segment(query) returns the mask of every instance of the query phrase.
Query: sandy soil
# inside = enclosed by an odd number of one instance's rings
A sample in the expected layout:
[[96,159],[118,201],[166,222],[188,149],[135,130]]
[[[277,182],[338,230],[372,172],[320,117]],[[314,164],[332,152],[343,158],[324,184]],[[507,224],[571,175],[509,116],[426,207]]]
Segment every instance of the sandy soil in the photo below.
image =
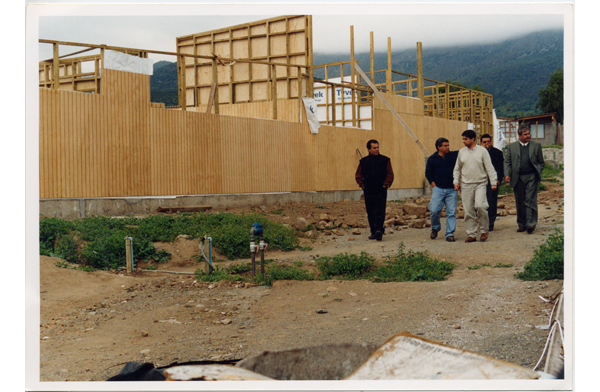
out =
[[[455,243],[445,242],[442,234],[436,241],[429,238],[430,229],[409,227],[419,218],[402,215],[402,203],[388,202],[388,217],[404,220],[403,224],[392,224],[381,242],[367,240],[366,217],[363,202],[346,201],[324,204],[296,204],[228,210],[233,213],[256,211],[266,212],[271,219],[292,225],[301,217],[318,226],[324,213],[339,228],[307,231],[300,240],[305,249],[286,252],[267,250],[266,257],[280,263],[303,261],[303,268],[314,268],[314,257],[365,251],[380,260],[397,251],[400,243],[415,251],[426,250],[432,255],[455,264],[454,273],[444,282],[375,283],[368,281],[278,281],[271,287],[232,283],[198,283],[190,273],[203,266],[193,257],[198,254],[198,241],[181,238],[172,243],[161,243],[156,246],[172,253],[172,261],[160,265],[160,270],[169,270],[180,274],[144,270],[145,264],[141,263],[133,274],[98,271],[90,273],[56,267],[56,258],[41,257],[40,381],[101,381],[117,374],[127,361],[152,362],[157,367],[185,361],[239,359],[262,352],[329,343],[382,343],[397,332],[406,331],[453,346],[470,350],[532,368],[540,358],[548,332],[538,327],[548,323],[553,303],[544,302],[540,297],[551,298],[562,290],[563,281],[523,282],[513,277],[534,254],[534,250],[558,227],[563,227],[563,195],[561,186],[550,184],[550,189],[539,194],[539,225],[533,234],[517,233],[515,215],[500,216],[487,242],[465,243],[464,223],[459,219]],[[500,199],[506,212],[514,208],[514,198],[510,196]],[[483,263],[513,265],[505,268],[467,268]],[[426,205],[425,200],[411,200]],[[215,259],[226,259],[217,253]]]

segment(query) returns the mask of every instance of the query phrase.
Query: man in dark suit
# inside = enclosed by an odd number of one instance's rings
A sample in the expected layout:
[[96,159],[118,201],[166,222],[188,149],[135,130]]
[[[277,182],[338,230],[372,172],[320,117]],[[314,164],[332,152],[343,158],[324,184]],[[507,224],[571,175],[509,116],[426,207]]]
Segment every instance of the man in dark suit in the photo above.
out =
[[480,145],[487,149],[491,159],[492,163],[497,174],[497,186],[496,190],[492,190],[491,185],[488,180],[487,190],[486,194],[488,203],[489,231],[494,231],[494,225],[497,215],[497,209],[498,191],[504,177],[504,159],[502,151],[492,146],[492,137],[488,134],[483,134],[480,139]]
[[526,231],[530,234],[534,232],[537,222],[538,215],[537,200],[537,187],[541,179],[542,172],[545,164],[542,151],[541,144],[531,140],[530,130],[528,125],[521,125],[518,130],[519,141],[511,143],[506,150],[504,162],[505,181],[510,184],[514,191],[517,210],[517,216],[518,232],[522,232]]
[[384,231],[384,224],[386,208],[387,194],[387,190],[392,184],[394,179],[394,175],[391,164],[390,158],[379,153],[379,143],[373,139],[367,142],[367,147],[369,155],[361,159],[355,174],[355,179],[359,186],[363,189],[365,202],[371,234],[368,239],[375,239],[380,242]]

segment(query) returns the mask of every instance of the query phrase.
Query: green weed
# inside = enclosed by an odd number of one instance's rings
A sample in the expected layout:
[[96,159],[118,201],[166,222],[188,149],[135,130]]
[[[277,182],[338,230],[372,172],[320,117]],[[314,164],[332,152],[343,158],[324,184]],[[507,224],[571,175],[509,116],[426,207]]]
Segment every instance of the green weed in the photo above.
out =
[[395,256],[386,258],[385,265],[381,266],[371,273],[371,279],[377,282],[400,281],[436,281],[445,280],[454,268],[454,264],[433,258],[429,256],[427,251],[423,251],[415,252],[411,250],[404,252],[405,245],[401,243],[398,251]]
[[547,238],[546,242],[542,244],[535,250],[533,258],[524,266],[524,271],[516,274],[517,279],[529,281],[534,280],[541,280],[564,279],[564,234],[562,229],[556,229],[555,233],[551,235]]
[[328,279],[335,276],[345,279],[359,279],[374,266],[374,258],[363,252],[359,255],[358,255],[345,253],[336,255],[332,257],[325,256],[318,258],[316,267],[321,272],[320,279]]

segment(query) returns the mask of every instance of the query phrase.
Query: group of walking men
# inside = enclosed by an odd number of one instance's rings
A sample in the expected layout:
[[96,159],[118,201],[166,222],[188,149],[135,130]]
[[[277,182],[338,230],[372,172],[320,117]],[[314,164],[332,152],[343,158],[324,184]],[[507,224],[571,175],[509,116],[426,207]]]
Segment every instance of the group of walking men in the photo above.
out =
[[[472,129],[462,132],[462,141],[465,147],[456,151],[450,151],[449,141],[444,138],[437,139],[435,143],[436,151],[427,160],[425,172],[426,179],[432,185],[432,194],[429,206],[431,221],[431,239],[435,239],[441,229],[441,214],[445,205],[446,211],[446,226],[445,235],[446,241],[455,242],[455,236],[458,193],[460,189],[464,212],[466,236],[465,243],[475,242],[479,233],[481,242],[486,241],[490,231],[493,231],[497,215],[498,190],[503,180],[513,188],[516,202],[518,232],[533,233],[537,224],[537,190],[544,164],[541,146],[538,142],[532,141],[529,126],[521,125],[518,130],[519,140],[508,145],[504,153],[500,150],[492,146],[492,137],[486,133],[480,137],[480,145],[476,145],[476,134]],[[369,155],[361,159],[355,175],[356,181],[363,190],[371,234],[368,238],[381,241],[384,230],[384,226],[387,190],[392,184],[394,176],[390,159],[379,153],[379,143],[375,140],[370,140],[367,144]]]

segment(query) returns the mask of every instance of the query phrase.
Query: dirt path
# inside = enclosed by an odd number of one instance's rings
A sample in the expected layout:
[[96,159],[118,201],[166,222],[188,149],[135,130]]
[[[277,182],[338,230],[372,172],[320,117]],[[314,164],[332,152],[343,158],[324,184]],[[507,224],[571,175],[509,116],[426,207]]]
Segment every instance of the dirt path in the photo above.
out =
[[[55,267],[55,258],[40,258],[41,296],[40,356],[42,381],[101,381],[117,374],[127,361],[147,361],[159,366],[188,361],[238,359],[267,350],[276,350],[327,343],[381,343],[394,334],[404,330],[450,345],[474,351],[531,368],[539,360],[548,331],[535,327],[547,324],[552,306],[538,297],[551,297],[562,289],[562,281],[524,282],[514,278],[541,243],[563,223],[562,189],[554,187],[551,192],[540,192],[540,222],[534,234],[516,233],[515,215],[501,216],[487,242],[466,244],[463,221],[459,219],[455,244],[444,241],[443,236],[431,241],[428,228],[419,229],[399,226],[399,230],[389,229],[382,242],[368,241],[366,229],[358,227],[366,222],[363,203],[350,201],[327,204],[300,204],[254,209],[268,213],[270,218],[292,225],[300,217],[316,221],[323,212],[343,220],[348,230],[307,232],[301,243],[313,249],[288,252],[267,251],[266,257],[283,263],[301,260],[305,269],[315,265],[314,257],[364,251],[380,259],[397,251],[400,243],[415,251],[426,250],[432,255],[455,264],[454,272],[446,281],[430,283],[424,282],[377,283],[366,281],[280,281],[269,287],[227,283],[212,284],[195,282],[192,275],[170,274],[139,270],[130,276],[101,271],[89,273]],[[172,252],[172,260],[159,268],[173,271],[192,272],[200,266],[192,256],[198,252],[198,241],[181,238],[173,243],[157,245]],[[507,268],[467,268],[483,263],[513,265]],[[401,203],[388,203],[388,213],[392,216]],[[510,210],[512,196],[501,200]]]

